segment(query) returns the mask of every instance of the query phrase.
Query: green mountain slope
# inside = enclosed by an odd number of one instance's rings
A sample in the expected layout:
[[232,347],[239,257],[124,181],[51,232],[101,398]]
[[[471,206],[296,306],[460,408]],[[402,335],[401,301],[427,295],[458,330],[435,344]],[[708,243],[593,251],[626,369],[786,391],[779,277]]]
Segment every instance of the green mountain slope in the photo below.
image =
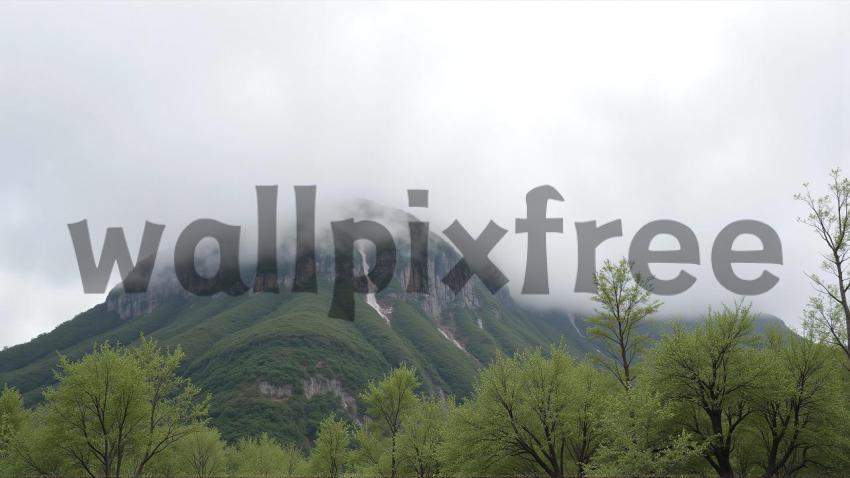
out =
[[174,296],[161,303],[149,314],[123,320],[108,304],[101,304],[35,340],[0,352],[0,381],[19,387],[30,404],[39,401],[41,388],[51,383],[58,352],[76,358],[91,350],[92,344],[105,341],[132,343],[143,333],[170,347],[180,345],[186,353],[185,372],[214,396],[212,416],[227,438],[268,431],[282,439],[301,440],[312,436],[319,418],[335,408],[357,417],[357,393],[373,378],[403,361],[418,368],[426,388],[434,393],[463,395],[468,392],[477,368],[499,352],[509,353],[518,348],[546,343],[546,332],[536,328],[527,315],[500,305],[495,298],[482,297],[483,304],[476,308],[457,306],[446,309],[442,315],[462,349],[440,332],[439,326],[414,303],[391,299],[387,304],[392,310],[390,326],[360,297],[356,303],[356,319],[352,322],[326,317],[331,296],[326,289],[318,294],[264,293],[235,297],[223,296],[210,298]]
[[[356,302],[356,319],[352,322],[326,317],[330,294],[326,289],[318,294],[264,293],[236,297],[222,296],[212,298],[175,296],[159,304],[152,313],[124,320],[104,303],[32,341],[0,352],[0,381],[21,389],[30,405],[39,401],[42,388],[50,384],[58,352],[75,358],[87,353],[95,343],[106,341],[132,343],[143,333],[168,346],[181,346],[186,353],[184,372],[213,396],[212,417],[227,439],[268,431],[279,439],[295,441],[306,446],[315,435],[317,424],[324,415],[334,410],[359,418],[357,394],[367,383],[403,361],[416,367],[430,393],[463,396],[468,393],[477,369],[500,352],[509,354],[520,348],[562,341],[578,356],[593,350],[593,342],[583,337],[586,324],[559,311],[540,313],[522,309],[488,294],[475,306],[455,305],[444,310],[439,318],[446,326],[429,316],[413,301],[378,299],[392,309],[390,325],[361,297]],[[648,323],[645,331],[658,336],[668,325],[662,322]],[[448,330],[463,349],[444,336],[440,329]]]

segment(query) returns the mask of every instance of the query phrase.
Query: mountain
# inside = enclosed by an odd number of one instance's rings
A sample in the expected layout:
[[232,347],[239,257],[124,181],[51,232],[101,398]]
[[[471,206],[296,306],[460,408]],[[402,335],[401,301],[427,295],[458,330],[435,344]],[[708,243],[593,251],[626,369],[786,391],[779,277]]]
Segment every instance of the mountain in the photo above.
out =
[[[183,373],[214,396],[210,415],[227,440],[267,431],[276,438],[309,446],[321,418],[335,409],[358,421],[362,407],[357,395],[369,382],[403,361],[416,367],[428,394],[463,396],[469,393],[477,370],[500,353],[510,354],[518,349],[561,341],[577,356],[593,351],[594,343],[583,336],[587,324],[580,318],[562,311],[537,311],[516,305],[505,288],[493,295],[475,277],[456,295],[436,278],[443,277],[459,258],[455,249],[432,233],[429,244],[430,293],[412,294],[405,292],[410,260],[400,245],[395,275],[390,285],[379,294],[357,295],[355,321],[328,318],[334,269],[332,254],[318,254],[319,293],[290,293],[292,261],[283,256],[278,277],[280,293],[249,293],[236,297],[222,294],[210,297],[193,296],[181,288],[172,274],[159,273],[145,294],[130,294],[116,288],[103,303],[29,342],[0,352],[0,382],[17,387],[30,405],[39,402],[42,388],[51,385],[58,352],[75,359],[92,350],[92,345],[106,341],[130,344],[143,334],[171,347],[181,346],[186,354]],[[359,271],[368,270],[369,252],[363,249],[355,253]],[[661,322],[647,324],[646,332],[657,337],[668,325]],[[411,217],[394,211],[390,222],[405,221]]]

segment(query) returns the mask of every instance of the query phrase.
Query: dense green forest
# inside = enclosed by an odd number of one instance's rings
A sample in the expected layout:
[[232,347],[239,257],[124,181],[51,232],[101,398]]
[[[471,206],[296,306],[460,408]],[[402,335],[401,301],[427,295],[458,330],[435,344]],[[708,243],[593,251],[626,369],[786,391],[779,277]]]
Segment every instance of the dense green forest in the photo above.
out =
[[599,364],[574,358],[561,346],[530,349],[496,359],[480,372],[471,395],[464,400],[425,395],[415,370],[403,364],[367,387],[359,398],[366,404],[365,419],[359,423],[331,414],[323,420],[310,453],[294,444],[278,442],[266,434],[225,443],[206,417],[209,396],[176,373],[182,356],[181,350],[166,351],[149,338],[132,347],[101,345],[78,362],[62,361],[58,370],[58,385],[46,392],[43,404],[32,411],[24,408],[20,394],[7,387],[0,397],[3,473],[8,476],[342,476],[536,475],[547,476],[655,476],[676,474],[766,476],[845,474],[850,467],[850,418],[845,409],[850,400],[850,382],[834,347],[786,333],[753,334],[753,315],[747,306],[739,304],[709,314],[697,329],[676,328],[629,368],[630,379],[625,381],[623,363]]
[[708,309],[697,326],[675,325],[658,340],[650,339],[639,326],[663,306],[650,292],[652,283],[633,273],[628,261],[606,262],[597,274],[596,312],[587,331],[599,345],[592,354],[576,357],[565,344],[529,347],[509,353],[498,351],[476,371],[469,393],[457,397],[438,393],[423,384],[424,376],[415,364],[400,363],[382,376],[368,380],[356,400],[364,408],[357,414],[330,413],[321,420],[315,440],[308,444],[273,439],[274,430],[227,440],[210,422],[211,396],[182,373],[183,348],[162,346],[156,339],[142,337],[131,345],[102,342],[78,359],[60,357],[53,382],[37,405],[29,408],[16,388],[5,386],[0,397],[0,476],[81,477],[344,476],[547,476],[555,478],[570,476],[847,476],[850,472],[850,348],[847,337],[850,246],[850,182],[835,170],[826,197],[805,192],[797,197],[811,212],[800,221],[813,229],[826,245],[822,275],[810,275],[817,292],[803,312],[804,324],[798,335],[782,328],[756,330],[756,314],[744,300],[717,309]]

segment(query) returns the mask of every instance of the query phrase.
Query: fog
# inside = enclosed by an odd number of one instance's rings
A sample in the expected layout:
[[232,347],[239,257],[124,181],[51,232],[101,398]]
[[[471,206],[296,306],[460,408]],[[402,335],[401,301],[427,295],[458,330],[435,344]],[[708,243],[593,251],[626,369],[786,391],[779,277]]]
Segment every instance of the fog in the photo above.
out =
[[[84,294],[66,224],[88,219],[97,258],[107,226],[123,226],[134,256],[146,220],[166,225],[163,245],[169,245],[190,221],[204,216],[243,226],[247,237],[256,226],[255,185],[278,184],[281,229],[294,218],[293,185],[317,185],[320,223],[345,218],[338,206],[362,198],[418,215],[440,231],[456,219],[476,236],[490,220],[511,231],[491,255],[512,281],[507,285],[517,298],[533,305],[589,311],[589,295],[574,293],[576,251],[574,222],[623,220],[623,236],[601,245],[598,259],[623,257],[636,230],[653,219],[673,219],[689,225],[699,237],[701,264],[681,267],[698,278],[691,290],[665,299],[664,314],[690,316],[736,298],[717,284],[710,266],[711,245],[719,229],[737,219],[755,219],[771,225],[782,239],[784,264],[735,269],[752,278],[765,268],[781,278],[774,290],[751,298],[756,309],[779,316],[795,327],[811,290],[803,273],[818,269],[817,239],[795,220],[806,211],[791,198],[806,180],[821,188],[831,167],[850,169],[850,5],[839,3],[419,3],[397,4],[369,3],[0,3],[0,329],[0,346],[24,342],[104,300],[103,294]],[[549,234],[550,296],[520,297],[527,236],[514,233],[514,219],[525,216],[525,193],[541,184],[552,184],[566,200],[549,206],[550,217],[564,217],[564,234]],[[428,209],[407,209],[408,188],[429,189]],[[678,268],[656,266],[660,277],[671,278]],[[757,240],[735,245],[758,249]],[[656,247],[676,247],[659,237]]]

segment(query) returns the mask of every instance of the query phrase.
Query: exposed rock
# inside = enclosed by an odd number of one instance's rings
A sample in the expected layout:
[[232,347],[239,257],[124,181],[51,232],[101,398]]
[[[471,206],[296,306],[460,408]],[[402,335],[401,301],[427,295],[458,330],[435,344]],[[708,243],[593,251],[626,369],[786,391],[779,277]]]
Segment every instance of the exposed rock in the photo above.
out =
[[304,397],[308,399],[318,395],[328,394],[332,394],[341,400],[344,409],[354,415],[357,413],[357,406],[355,397],[344,391],[341,382],[336,379],[330,379],[320,376],[311,376],[302,382]]
[[188,298],[191,294],[181,286],[174,276],[169,277],[164,274],[152,279],[147,291],[143,293],[125,293],[120,285],[110,292],[105,302],[108,310],[116,313],[123,319],[131,319],[151,313],[157,307],[167,300],[174,297],[181,297]]
[[259,381],[258,388],[260,394],[266,397],[274,399],[281,399],[291,397],[293,392],[293,387],[289,384],[283,384],[279,385],[270,383],[265,381]]
[[[394,300],[416,302],[427,315],[438,322],[444,319],[444,311],[451,307],[478,308],[481,304],[483,294],[490,294],[476,276],[470,279],[457,294],[442,280],[461,258],[460,254],[449,244],[433,232],[429,242],[429,256],[427,264],[428,293],[405,293],[411,277],[409,246],[402,232],[407,228],[406,221],[417,220],[412,216],[372,204],[365,210],[383,220],[404,221],[400,223],[385,223],[396,232],[397,260],[393,278],[399,286],[392,292],[386,291],[376,294],[370,292],[366,297],[367,302],[389,325],[391,321],[391,307],[385,304]],[[109,295],[106,302],[108,310],[118,313],[124,319],[131,319],[148,314],[169,298],[178,297],[187,298],[191,296],[178,281],[172,265],[167,264],[168,253],[159,253],[158,267],[146,293],[124,293],[119,284]],[[267,272],[261,273],[248,282],[260,290],[272,290],[276,282],[281,293],[287,293],[292,287],[294,279],[294,259],[281,252],[277,276]],[[317,244],[315,263],[311,263],[320,282],[332,284],[335,277],[335,265],[332,246]],[[358,247],[354,274],[359,275],[368,270],[368,263],[373,263],[374,247]],[[507,287],[503,287],[494,295],[506,305],[513,305]],[[251,266],[245,263],[243,273],[249,274]]]
[[455,346],[462,351],[466,353],[467,351],[463,346],[454,336],[449,330],[442,326],[438,326],[438,330],[447,341],[451,342]]

